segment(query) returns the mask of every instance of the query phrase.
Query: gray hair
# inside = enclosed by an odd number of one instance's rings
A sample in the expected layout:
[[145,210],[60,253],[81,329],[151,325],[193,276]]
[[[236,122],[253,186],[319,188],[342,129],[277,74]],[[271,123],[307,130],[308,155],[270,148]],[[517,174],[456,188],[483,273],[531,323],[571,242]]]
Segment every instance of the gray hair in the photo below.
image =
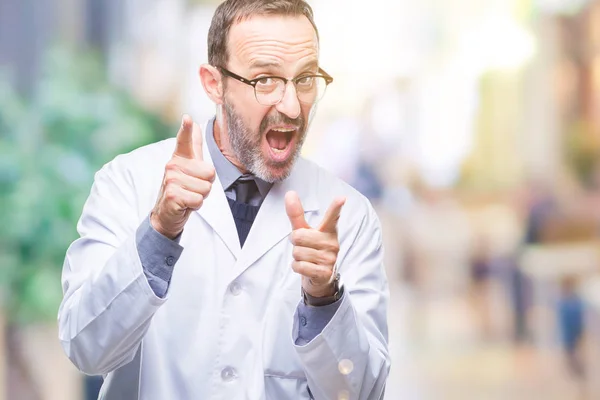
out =
[[318,39],[319,37],[318,30],[314,22],[313,11],[309,4],[303,0],[226,0],[218,6],[212,19],[210,28],[208,34],[208,63],[217,67],[226,67],[229,57],[227,46],[229,32],[233,24],[248,19],[253,16],[260,15],[305,16],[314,28]]

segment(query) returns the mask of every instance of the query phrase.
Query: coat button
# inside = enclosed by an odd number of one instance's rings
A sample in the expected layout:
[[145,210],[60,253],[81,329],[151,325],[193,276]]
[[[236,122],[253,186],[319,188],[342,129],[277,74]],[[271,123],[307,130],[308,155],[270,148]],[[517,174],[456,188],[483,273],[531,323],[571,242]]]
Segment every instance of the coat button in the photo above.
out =
[[173,266],[175,263],[175,258],[172,256],[168,256],[165,261],[168,266]]
[[306,317],[302,316],[301,315],[300,321],[302,326],[306,326],[307,325],[307,321]]
[[234,296],[238,296],[242,292],[242,288],[240,284],[237,282],[233,282],[230,286],[230,291]]
[[231,367],[225,367],[221,372],[221,376],[223,381],[229,382],[233,380],[237,377],[235,369]]

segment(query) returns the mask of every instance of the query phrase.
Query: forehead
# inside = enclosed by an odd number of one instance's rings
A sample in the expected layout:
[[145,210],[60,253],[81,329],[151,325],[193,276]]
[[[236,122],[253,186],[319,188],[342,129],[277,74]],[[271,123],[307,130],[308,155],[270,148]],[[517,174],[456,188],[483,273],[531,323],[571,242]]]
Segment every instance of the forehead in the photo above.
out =
[[316,33],[310,21],[304,16],[257,15],[234,24],[231,28],[228,39],[229,65],[247,69],[253,66],[265,64],[274,64],[282,67],[293,66],[301,62],[312,61],[317,61],[318,55],[318,42]]

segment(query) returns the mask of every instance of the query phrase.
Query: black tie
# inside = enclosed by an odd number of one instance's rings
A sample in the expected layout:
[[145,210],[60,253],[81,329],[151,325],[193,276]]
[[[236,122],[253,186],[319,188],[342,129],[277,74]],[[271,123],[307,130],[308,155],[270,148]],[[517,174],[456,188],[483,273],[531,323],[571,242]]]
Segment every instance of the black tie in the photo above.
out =
[[248,204],[253,197],[258,193],[258,188],[254,178],[249,176],[244,175],[236,180],[234,190],[236,194],[236,201],[243,203]]
[[249,204],[252,199],[257,197],[258,193],[258,188],[256,182],[252,176],[247,175],[239,178],[234,184],[233,188],[236,194],[236,200],[232,200],[228,198],[228,200],[233,216],[241,245],[243,246],[253,223],[258,213],[259,209],[258,205],[254,206]]

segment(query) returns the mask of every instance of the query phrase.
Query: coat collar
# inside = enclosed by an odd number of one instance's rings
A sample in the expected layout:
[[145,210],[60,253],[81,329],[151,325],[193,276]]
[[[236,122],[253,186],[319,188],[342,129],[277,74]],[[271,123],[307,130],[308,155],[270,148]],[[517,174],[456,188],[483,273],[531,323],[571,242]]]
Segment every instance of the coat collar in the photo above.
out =
[[[223,186],[217,174],[210,194],[205,200],[198,212],[225,244],[237,261],[235,271],[236,276],[242,272],[283,239],[291,233],[291,225],[285,210],[284,199],[286,192],[292,190],[297,192],[304,208],[305,214],[319,211],[318,199],[313,180],[318,175],[314,173],[314,165],[299,157],[289,177],[283,181],[275,183],[264,200],[243,248],[241,249],[234,220],[226,198]],[[213,163],[212,158],[207,146],[203,146],[203,154],[204,160]],[[205,125],[204,135],[210,131]]]

